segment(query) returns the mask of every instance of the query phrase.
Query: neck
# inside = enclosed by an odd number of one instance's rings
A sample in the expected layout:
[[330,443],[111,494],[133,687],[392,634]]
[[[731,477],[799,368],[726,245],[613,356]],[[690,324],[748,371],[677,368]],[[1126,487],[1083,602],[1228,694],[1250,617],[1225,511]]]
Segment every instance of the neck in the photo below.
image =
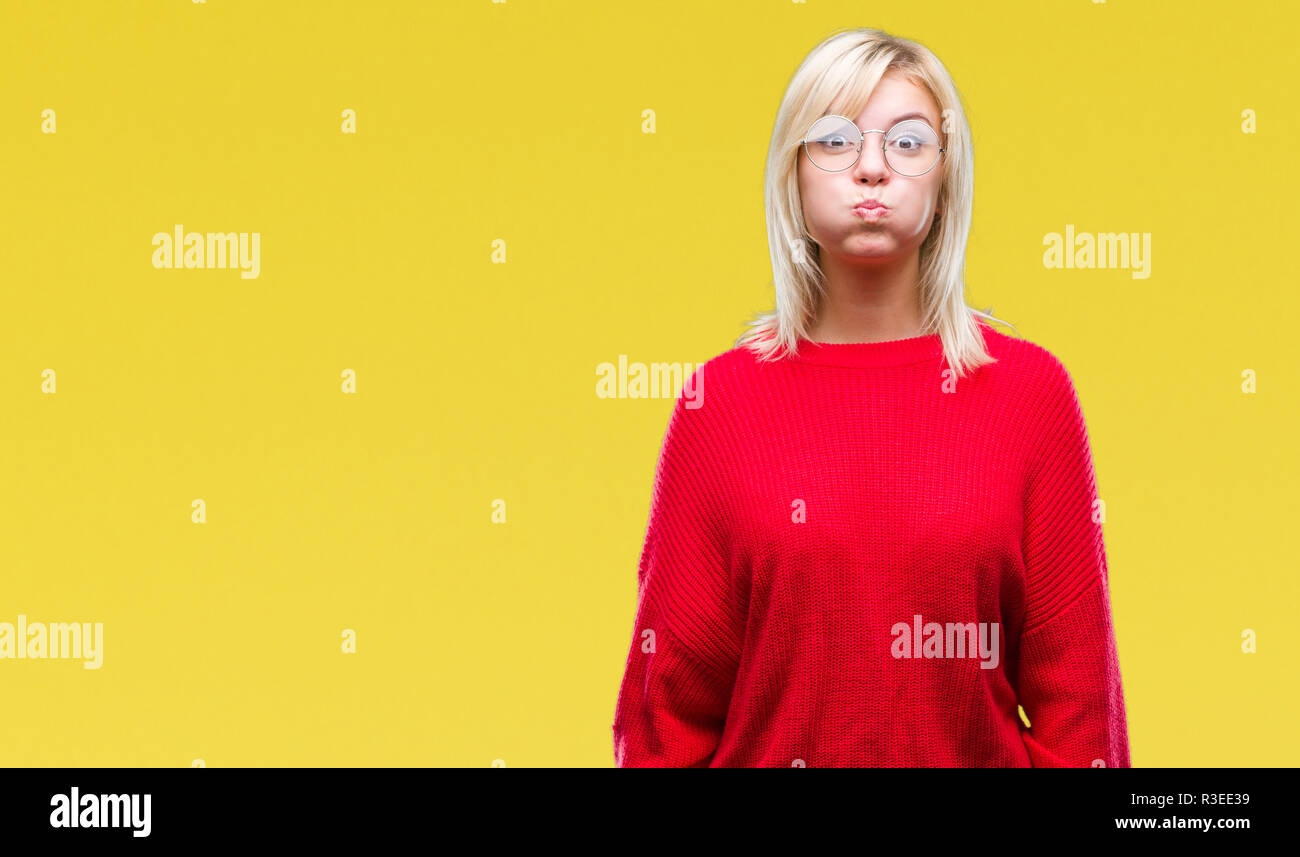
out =
[[808,338],[815,342],[848,343],[894,341],[923,335],[919,282],[919,254],[914,253],[904,259],[885,262],[864,262],[859,258],[847,258],[823,254],[822,264],[826,279],[826,292],[818,306],[815,321]]

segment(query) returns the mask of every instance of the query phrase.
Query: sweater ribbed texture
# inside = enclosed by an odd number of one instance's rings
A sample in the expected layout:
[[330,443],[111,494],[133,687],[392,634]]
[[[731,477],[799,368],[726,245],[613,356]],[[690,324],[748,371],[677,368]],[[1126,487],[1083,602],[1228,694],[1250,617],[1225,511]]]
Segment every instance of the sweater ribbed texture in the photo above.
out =
[[801,340],[797,355],[762,364],[743,346],[719,355],[695,370],[693,394],[678,396],[659,451],[638,575],[638,595],[632,642],[616,704],[612,733],[617,766],[771,767],[892,766],[1130,766],[1125,710],[1110,604],[1102,525],[1094,521],[1095,475],[1084,419],[1069,372],[1048,350],[979,323],[990,354],[999,361],[957,380],[946,364],[938,335],[879,343],[821,344]]

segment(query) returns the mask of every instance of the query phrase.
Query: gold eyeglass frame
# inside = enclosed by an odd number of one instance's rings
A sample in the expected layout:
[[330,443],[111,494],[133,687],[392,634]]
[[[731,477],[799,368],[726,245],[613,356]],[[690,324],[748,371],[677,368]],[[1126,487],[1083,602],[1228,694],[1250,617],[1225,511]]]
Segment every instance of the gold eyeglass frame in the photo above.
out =
[[[922,124],[934,133],[938,142],[942,142],[942,137],[926,121],[913,118],[901,120],[887,131],[880,129],[865,130],[858,128],[853,120],[838,114],[828,114],[815,120],[809,127],[800,143],[808,159],[817,168],[827,172],[839,172],[850,169],[858,163],[865,148],[865,135],[872,133],[879,133],[883,135],[881,143],[882,158],[891,171],[901,176],[910,177],[919,177],[933,170],[943,160],[947,147],[939,145],[939,154],[934,163],[925,171],[915,174],[902,173],[895,169],[889,160],[885,149],[889,134],[902,125],[913,122]],[[818,164],[808,151],[808,134],[816,124],[828,118],[840,118],[848,125],[859,131],[860,137],[856,145],[857,153],[853,162],[837,170],[830,170]]]

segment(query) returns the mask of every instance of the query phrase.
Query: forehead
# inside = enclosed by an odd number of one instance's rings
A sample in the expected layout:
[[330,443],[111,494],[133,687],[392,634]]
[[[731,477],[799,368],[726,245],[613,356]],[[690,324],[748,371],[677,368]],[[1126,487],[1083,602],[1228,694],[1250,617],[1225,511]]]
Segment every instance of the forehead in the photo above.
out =
[[851,116],[861,128],[887,128],[905,119],[920,119],[937,128],[940,119],[938,107],[928,90],[906,78],[895,74],[886,74],[877,84],[866,106],[855,116]]

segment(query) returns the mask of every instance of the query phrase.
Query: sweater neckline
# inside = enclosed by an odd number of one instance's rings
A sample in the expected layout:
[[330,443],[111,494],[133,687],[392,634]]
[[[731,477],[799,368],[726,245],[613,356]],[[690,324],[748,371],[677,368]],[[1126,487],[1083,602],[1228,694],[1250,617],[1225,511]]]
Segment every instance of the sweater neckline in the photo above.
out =
[[943,352],[941,337],[936,333],[903,339],[863,343],[822,343],[803,338],[798,339],[796,353],[791,357],[801,362],[813,364],[855,367],[877,367],[912,364],[938,358]]

